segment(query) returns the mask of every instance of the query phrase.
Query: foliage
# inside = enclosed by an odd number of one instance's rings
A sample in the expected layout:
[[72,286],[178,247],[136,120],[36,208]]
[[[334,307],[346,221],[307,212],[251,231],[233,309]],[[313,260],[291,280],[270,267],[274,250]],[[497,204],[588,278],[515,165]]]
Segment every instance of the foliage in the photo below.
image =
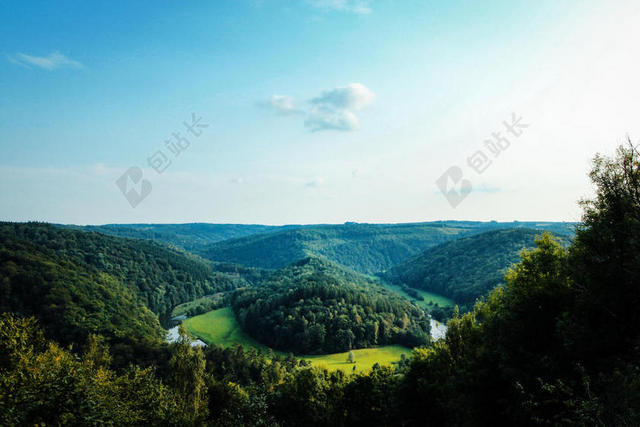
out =
[[78,331],[85,330],[111,337],[160,336],[157,322],[144,306],[165,320],[175,305],[204,295],[248,285],[241,277],[213,271],[205,262],[150,242],[117,238],[98,234],[69,230],[38,223],[0,223],[0,310],[39,316],[47,329],[56,329],[54,338],[62,342],[74,342]]
[[597,156],[591,176],[597,190],[596,199],[584,201],[584,225],[578,230],[574,243],[566,250],[547,234],[538,240],[536,249],[522,253],[522,261],[510,270],[505,279],[506,285],[493,291],[485,302],[478,302],[473,311],[460,317],[456,312],[450,322],[445,341],[438,341],[433,348],[416,350],[403,387],[403,414],[410,420],[418,419],[419,413],[427,410],[436,424],[462,425],[502,423],[512,425],[552,424],[575,425],[638,425],[640,421],[640,334],[637,307],[640,296],[639,275],[640,161],[633,146],[619,149],[616,159]]
[[217,261],[231,262],[256,267],[278,269],[309,256],[322,257],[362,273],[371,274],[389,269],[394,265],[435,245],[459,238],[465,235],[496,229],[527,226],[541,230],[549,229],[562,230],[567,234],[574,225],[566,223],[511,223],[440,221],[438,222],[407,224],[365,224],[349,223],[341,225],[319,225],[281,230],[213,243],[198,251],[205,258]]
[[[17,229],[24,231],[36,229],[40,226],[22,226],[0,225],[1,240],[0,245],[0,311],[17,313],[28,316],[34,315],[40,320],[48,336],[63,344],[84,343],[90,334],[101,334],[118,341],[156,341],[163,335],[156,316],[140,303],[135,292],[113,276],[90,267],[78,265],[77,260],[66,252],[52,250],[19,238],[19,234],[10,232]],[[57,238],[49,242],[59,245]]]
[[[289,357],[286,353],[275,351],[251,338],[244,332],[238,323],[232,310],[227,307],[188,319],[182,323],[189,333],[198,337],[210,345],[224,348],[243,347],[245,353],[259,352],[269,359]],[[358,360],[356,372],[369,371],[374,364],[391,365],[399,361],[402,357],[411,353],[411,349],[395,345],[363,349],[352,350]],[[311,356],[305,355],[297,358],[306,361],[314,366],[331,371],[342,369],[353,369],[346,361],[348,356],[346,352]],[[231,363],[228,359],[223,363]]]
[[[180,399],[157,380],[150,368],[142,370],[133,366],[119,376],[104,365],[106,349],[96,350],[94,340],[94,350],[81,358],[51,342],[46,342],[37,327],[33,318],[27,319],[4,315],[0,320],[0,354],[6,363],[0,364],[0,425],[58,425],[62,424],[85,425],[163,424],[180,422],[181,416],[174,403]],[[97,359],[93,356],[97,354],[102,354]]]
[[248,333],[271,348],[301,354],[314,354],[339,352],[385,344],[400,344],[410,347],[426,344],[429,339],[429,322],[424,312],[400,297],[363,276],[326,261],[315,258],[307,258],[280,270],[261,286],[236,291],[232,298],[232,306],[239,322]]
[[189,338],[184,328],[180,325],[179,330],[179,335],[180,339],[173,344],[172,356],[169,362],[170,366],[170,376],[173,387],[181,397],[179,401],[182,405],[180,409],[183,413],[188,415],[191,422],[197,422],[202,417],[205,386],[205,359],[202,350],[197,347],[193,347]]
[[[525,248],[532,248],[539,231],[521,228],[491,231],[463,238],[436,246],[392,268],[384,277],[391,282],[437,293],[454,299],[458,304],[472,307],[475,300],[486,295],[495,287],[503,283],[503,276],[507,269],[519,260],[520,251]],[[568,244],[568,239],[562,236],[561,241]]]
[[118,224],[79,226],[72,225],[63,227],[104,234],[119,237],[151,240],[159,242],[164,242],[179,248],[190,251],[196,251],[209,244],[229,239],[288,228],[287,225],[283,227],[260,225],[224,224],[189,223],[185,224]]
[[206,295],[188,302],[180,304],[174,307],[171,314],[172,318],[182,316],[192,317],[215,310],[224,306],[225,304],[225,296],[229,294],[224,292],[220,292],[212,295]]
[[348,352],[347,361],[349,363],[355,363],[356,361],[355,353],[351,350]]

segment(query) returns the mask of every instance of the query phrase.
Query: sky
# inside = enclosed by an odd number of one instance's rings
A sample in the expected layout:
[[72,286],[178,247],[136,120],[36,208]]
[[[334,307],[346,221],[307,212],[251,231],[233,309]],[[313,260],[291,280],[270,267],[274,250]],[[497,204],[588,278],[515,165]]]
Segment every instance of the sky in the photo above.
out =
[[595,153],[611,154],[628,138],[640,142],[640,27],[640,4],[636,1],[583,1],[287,0],[220,0],[212,1],[78,1],[0,2],[0,220],[87,224],[196,222],[286,224],[296,223],[403,222],[439,220],[580,221],[578,201],[593,194],[587,175]]

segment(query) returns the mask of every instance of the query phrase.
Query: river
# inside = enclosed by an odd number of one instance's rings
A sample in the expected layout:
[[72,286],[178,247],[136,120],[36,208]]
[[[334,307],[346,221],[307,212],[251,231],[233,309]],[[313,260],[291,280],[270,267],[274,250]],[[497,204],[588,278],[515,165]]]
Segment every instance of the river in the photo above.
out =
[[[175,326],[167,331],[166,340],[170,343],[178,342],[180,338],[178,331],[179,326]],[[205,347],[208,345],[202,341],[198,339],[191,341],[191,346],[194,347]]]

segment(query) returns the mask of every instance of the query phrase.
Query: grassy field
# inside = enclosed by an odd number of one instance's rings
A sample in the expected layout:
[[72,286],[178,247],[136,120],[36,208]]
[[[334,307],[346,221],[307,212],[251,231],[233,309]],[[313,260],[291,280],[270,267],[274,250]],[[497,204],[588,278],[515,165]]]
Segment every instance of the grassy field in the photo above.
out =
[[[226,347],[239,344],[246,348],[256,348],[265,352],[270,351],[268,347],[258,342],[244,333],[236,320],[231,308],[227,307],[187,319],[183,324],[189,333],[210,344],[220,345]],[[397,345],[374,348],[354,350],[356,364],[347,363],[348,352],[324,355],[302,356],[297,357],[310,361],[315,366],[327,369],[331,371],[341,369],[347,372],[352,372],[355,365],[355,372],[368,370],[376,363],[383,365],[388,365],[401,358],[401,354],[410,355],[411,349]],[[275,354],[283,355],[285,353],[274,351]]]
[[455,305],[455,302],[451,299],[441,295],[426,291],[418,289],[415,290],[424,298],[424,301],[417,301],[420,303],[424,304],[428,306],[430,305],[430,303],[439,305],[440,307],[451,306]]
[[239,344],[246,348],[256,348],[267,352],[269,348],[261,344],[246,334],[237,322],[231,308],[226,307],[221,309],[215,310],[188,319],[182,323],[188,332],[209,344],[213,344],[228,347]]
[[418,289],[414,289],[425,299],[423,301],[419,301],[415,299],[403,291],[401,287],[399,286],[388,284],[384,284],[389,288],[400,294],[415,303],[424,310],[428,310],[436,304],[441,307],[452,306],[456,303],[451,299],[441,295],[434,293]]
[[355,372],[366,371],[370,369],[376,363],[383,365],[389,365],[401,359],[402,353],[408,357],[412,354],[410,349],[399,345],[382,346],[384,347],[361,349],[353,350],[355,357],[355,364],[347,362],[348,352],[314,356],[304,356],[303,358],[310,361],[313,365],[321,368],[325,368],[330,371],[341,369],[347,372],[353,372],[355,367]]

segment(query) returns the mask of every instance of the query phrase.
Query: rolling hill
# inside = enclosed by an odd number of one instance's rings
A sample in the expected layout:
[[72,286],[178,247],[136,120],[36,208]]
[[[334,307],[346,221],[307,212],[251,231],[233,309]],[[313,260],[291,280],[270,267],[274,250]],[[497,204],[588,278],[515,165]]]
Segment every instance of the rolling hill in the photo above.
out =
[[[476,299],[487,294],[490,290],[503,282],[503,277],[507,268],[520,260],[521,249],[535,247],[535,239],[542,231],[520,228],[513,229],[495,230],[470,236],[435,246],[395,266],[382,276],[392,283],[433,292],[449,297],[462,305],[474,303]],[[568,244],[569,240],[568,236],[558,236],[562,243]]]
[[208,263],[190,255],[143,240],[124,239],[91,232],[76,231],[39,223],[0,223],[0,311],[38,317],[49,337],[63,343],[82,342],[89,333],[99,333],[113,339],[128,337],[134,341],[142,338],[159,339],[164,335],[157,317],[166,318],[175,305],[208,294],[248,285],[241,277],[213,271]]
[[212,260],[231,262],[257,267],[277,269],[284,267],[297,260],[310,256],[323,257],[360,272],[370,274],[387,268],[426,248],[472,231],[469,227],[431,224],[399,224],[395,225],[361,224],[328,225],[310,226],[298,229],[278,231],[229,240],[209,245],[199,253],[204,257]]
[[433,246],[465,236],[495,229],[530,227],[539,230],[547,230],[564,234],[572,234],[574,223],[511,223],[447,221],[441,222],[394,224],[364,224],[350,223],[339,225],[327,225],[307,226],[295,229],[289,229],[232,239],[208,245],[199,251],[200,255],[211,260],[236,263],[256,267],[278,269],[307,256],[323,257],[362,273],[371,274],[385,270]]
[[379,345],[398,344],[411,348],[429,342],[429,319],[423,311],[398,294],[383,287],[366,277],[325,260],[314,258],[306,258],[275,272],[270,279],[260,286],[237,290],[232,297],[231,305],[241,326],[251,336],[262,343],[277,350],[293,352],[297,354],[319,354],[340,352]]
[[257,225],[231,224],[188,223],[184,224],[115,224],[82,226],[70,225],[59,225],[60,227],[71,228],[86,231],[92,231],[114,236],[121,237],[152,240],[169,244],[188,251],[196,251],[208,244],[233,238],[237,238],[272,231],[297,227],[295,226],[279,226]]

